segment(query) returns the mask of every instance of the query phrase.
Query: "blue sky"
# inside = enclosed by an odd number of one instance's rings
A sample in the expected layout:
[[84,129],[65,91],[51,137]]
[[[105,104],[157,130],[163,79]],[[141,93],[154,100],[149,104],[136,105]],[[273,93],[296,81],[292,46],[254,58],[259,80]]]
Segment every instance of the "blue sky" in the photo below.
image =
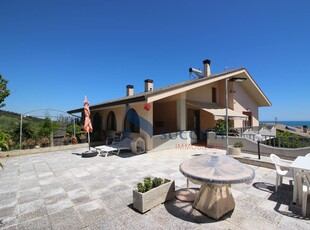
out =
[[310,86],[310,1],[266,0],[256,1],[192,0],[151,1],[141,0],[115,0],[111,1],[93,0],[29,0],[25,1],[11,0],[0,0],[0,74],[9,81],[8,86],[12,93],[4,102],[8,105],[1,109],[21,113],[37,109],[51,108],[65,111],[82,107],[84,94],[88,97],[91,105],[108,100],[124,96],[126,84],[133,84],[137,93],[143,91],[144,80],[149,78],[154,80],[155,88],[184,81],[189,79],[188,67],[201,68],[203,59],[211,59],[211,73],[223,72],[225,68],[245,67],[272,103],[272,107],[260,108],[260,120],[272,120],[276,117],[280,120],[310,120],[309,90]]

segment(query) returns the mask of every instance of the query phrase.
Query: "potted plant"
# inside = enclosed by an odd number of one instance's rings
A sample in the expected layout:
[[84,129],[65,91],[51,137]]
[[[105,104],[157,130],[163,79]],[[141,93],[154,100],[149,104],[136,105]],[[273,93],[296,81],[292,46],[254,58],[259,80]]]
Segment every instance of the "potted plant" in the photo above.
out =
[[72,136],[71,139],[71,144],[77,144],[78,142],[76,137],[74,136]]
[[30,138],[26,140],[28,148],[29,149],[33,149],[35,145],[35,140],[31,138]]
[[43,137],[40,138],[40,142],[42,147],[48,147],[48,146],[50,142],[48,137],[43,136]]
[[241,153],[241,148],[244,146],[242,142],[240,141],[238,141],[233,144],[235,145],[228,146],[228,153],[226,154],[231,155],[240,155]]
[[63,143],[64,145],[68,145],[70,141],[70,138],[68,134],[66,134],[63,139]]
[[137,184],[137,188],[133,190],[133,207],[139,211],[139,212],[144,213],[154,207],[160,204],[165,202],[165,201],[173,199],[175,196],[175,185],[174,181],[170,181],[172,180],[158,178],[156,177],[152,179],[150,177],[146,177],[145,179],[144,177],[144,183],[139,183]]
[[86,143],[87,136],[83,133],[79,135],[80,142],[82,143]]

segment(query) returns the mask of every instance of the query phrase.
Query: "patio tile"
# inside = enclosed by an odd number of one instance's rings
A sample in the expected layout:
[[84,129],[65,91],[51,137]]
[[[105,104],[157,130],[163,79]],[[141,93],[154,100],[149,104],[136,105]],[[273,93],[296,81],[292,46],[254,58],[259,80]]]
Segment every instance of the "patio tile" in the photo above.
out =
[[112,230],[117,229],[122,230],[129,229],[128,226],[123,226],[119,221],[117,217],[113,217],[109,215],[105,215],[101,220],[88,226],[88,229],[93,230],[110,229]]
[[240,226],[242,222],[244,222],[248,217],[249,219],[249,216],[247,210],[244,210],[236,208],[230,213],[230,217],[226,219],[224,219],[228,222],[233,224],[237,226]]
[[49,176],[45,177],[39,178],[39,183],[41,186],[55,184],[57,183],[57,178],[54,176]]
[[0,208],[4,208],[14,206],[18,205],[17,204],[17,198],[15,197],[11,198],[9,198],[3,199],[1,197],[0,204]]
[[82,187],[81,183],[77,180],[68,180],[60,182],[62,187],[63,187],[66,192],[67,192],[78,189],[78,188]]
[[70,169],[70,172],[77,178],[81,178],[86,176],[90,176],[92,174],[90,173],[84,169],[82,168],[72,168],[74,169]]
[[59,185],[58,187],[54,187],[49,189],[42,190],[42,196],[43,198],[47,198],[53,196],[57,196],[65,194],[65,190]]
[[255,210],[249,211],[248,216],[251,216],[256,218],[260,218],[264,220],[265,221],[272,222],[270,223],[278,224],[282,216],[282,215],[277,212],[273,211],[275,210],[270,210],[257,206],[257,208]]
[[41,178],[54,176],[53,172],[47,171],[49,172],[44,172],[46,171],[37,173],[38,178]]
[[71,172],[67,170],[60,170],[62,171],[58,171],[54,172],[54,174],[58,179],[58,181],[63,181],[68,180],[76,178],[75,177],[72,172]]
[[241,227],[247,229],[255,228],[257,230],[274,229],[279,229],[279,227],[277,227],[276,223],[271,222],[267,221],[266,220],[259,217],[254,217],[256,218],[248,218],[243,221],[240,226]]
[[0,225],[0,229],[17,229],[17,223],[18,221],[17,216],[13,215],[9,216],[1,216],[1,219],[2,221]]
[[19,204],[24,203],[25,203],[36,200],[41,198],[41,188],[38,186],[30,189],[20,190],[17,195],[18,201]]
[[90,201],[90,202],[79,205],[75,207],[79,214],[82,218],[82,220],[86,226],[88,226],[95,223],[100,221],[100,219],[102,219],[107,215],[107,211],[105,210],[101,200],[97,199],[97,200]]
[[130,205],[129,208],[125,209],[117,214],[117,218],[119,222],[121,222],[124,226],[128,226],[128,224],[135,221],[140,218],[144,214],[139,213],[138,211],[134,210],[132,205]]
[[18,205],[18,222],[20,223],[25,221],[28,220],[40,217],[47,214],[45,206],[44,201],[43,199],[40,199],[26,203],[23,203]]
[[[0,202],[3,200],[11,199],[12,198],[16,198],[17,196],[17,191],[12,191],[4,192],[6,191],[1,191],[0,195],[1,199]],[[4,186],[6,185],[2,185],[0,186]],[[1,188],[2,190],[2,187]]]
[[310,229],[310,218],[308,217],[306,218],[298,216],[287,216],[283,215],[279,223],[280,228],[283,229],[291,229],[306,230]]
[[0,207],[0,218],[9,216],[13,216],[17,214],[16,206],[8,206],[6,207]]
[[[176,200],[170,201],[158,206],[143,214],[139,213],[132,209],[132,189],[147,176],[154,176],[167,177],[175,180],[177,189],[186,187],[186,179],[179,171],[179,166],[183,161],[200,154],[200,152],[177,150],[171,150],[138,155],[128,154],[118,156],[100,157],[88,159],[72,154],[72,152],[85,151],[85,148],[67,151],[62,151],[8,158],[5,169],[0,180],[0,216],[4,224],[0,225],[0,229],[126,229],[146,228],[157,229],[252,229],[260,224],[261,228],[288,229],[309,229],[309,218],[301,218],[301,207],[297,205],[292,205],[292,187],[286,179],[278,192],[274,192],[275,174],[274,170],[255,167],[256,176],[251,185],[241,184],[232,185],[232,191],[236,204],[235,209],[216,221],[199,212],[192,207],[192,203],[187,203]],[[191,182],[190,187],[200,187]]]
[[89,202],[89,201],[93,200],[93,198],[90,193],[85,190],[86,189],[80,188],[79,189],[68,191],[70,192],[67,192],[68,197],[69,197],[74,205],[77,205]]
[[52,195],[44,197],[44,200],[46,205],[50,205],[58,202],[62,200],[68,199],[68,197],[66,193],[60,193],[62,194],[58,194],[53,196],[50,196]]
[[69,229],[75,230],[76,229],[81,229],[84,227],[82,222],[77,212],[73,207],[71,207],[55,213],[49,214],[49,219],[53,229],[57,230],[57,229],[61,230],[66,229],[66,230]]
[[102,198],[101,199],[105,206],[113,213],[117,213],[126,209],[127,208],[127,202],[118,195],[114,193],[106,196],[105,196]]
[[47,211],[49,214],[52,213],[58,212],[68,208],[73,207],[73,204],[71,200],[67,198],[63,199],[61,199],[54,203],[48,204],[46,206]]
[[34,230],[41,229],[52,229],[51,225],[49,221],[48,216],[44,216],[42,217],[41,217],[24,222],[21,223],[17,225],[18,229],[30,229]]
[[27,179],[21,179],[21,181],[18,186],[19,186],[19,190],[30,189],[34,187],[35,187],[39,186],[39,182],[37,178],[36,177],[35,175],[35,179],[31,179],[33,178],[31,177]]

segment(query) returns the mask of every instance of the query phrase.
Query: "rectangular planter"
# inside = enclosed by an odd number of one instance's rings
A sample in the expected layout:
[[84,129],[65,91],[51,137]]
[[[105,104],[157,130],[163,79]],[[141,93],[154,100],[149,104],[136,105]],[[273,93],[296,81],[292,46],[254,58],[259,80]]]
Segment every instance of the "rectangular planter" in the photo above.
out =
[[175,195],[175,182],[173,181],[168,180],[168,182],[150,190],[144,193],[137,192],[137,188],[133,190],[133,207],[139,211],[139,212],[144,213],[154,207],[166,201],[174,199]]

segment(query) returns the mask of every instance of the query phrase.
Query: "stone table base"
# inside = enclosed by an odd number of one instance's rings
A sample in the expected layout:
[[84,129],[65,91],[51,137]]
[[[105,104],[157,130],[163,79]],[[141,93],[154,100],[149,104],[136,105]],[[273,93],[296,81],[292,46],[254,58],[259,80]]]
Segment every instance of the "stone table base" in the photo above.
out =
[[198,193],[198,190],[194,189],[190,189],[184,188],[186,189],[181,189],[176,192],[176,198],[181,201],[188,202],[194,202],[195,199]]
[[225,185],[215,184],[206,183],[202,185],[193,205],[194,208],[198,210],[212,218],[217,220],[227,213],[235,208],[235,203],[231,192],[228,186],[229,185]]

